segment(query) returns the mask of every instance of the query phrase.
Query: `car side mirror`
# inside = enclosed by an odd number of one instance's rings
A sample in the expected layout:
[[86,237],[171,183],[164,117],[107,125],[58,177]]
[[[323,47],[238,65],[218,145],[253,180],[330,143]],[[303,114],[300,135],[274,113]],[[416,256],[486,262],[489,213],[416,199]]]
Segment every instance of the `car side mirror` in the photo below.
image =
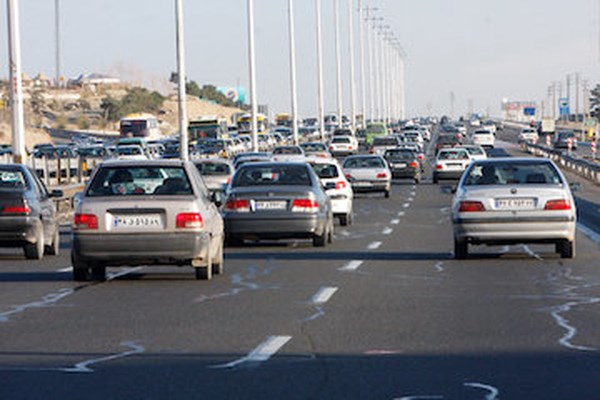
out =
[[211,202],[213,202],[217,207],[221,207],[223,205],[224,201],[224,196],[223,192],[219,191],[216,191],[212,193],[211,198]]
[[580,190],[581,188],[581,183],[579,182],[573,182],[569,184],[570,189],[572,192],[576,192]]
[[54,189],[49,193],[49,197],[52,198],[61,198],[65,195],[64,194],[63,190],[58,189]]

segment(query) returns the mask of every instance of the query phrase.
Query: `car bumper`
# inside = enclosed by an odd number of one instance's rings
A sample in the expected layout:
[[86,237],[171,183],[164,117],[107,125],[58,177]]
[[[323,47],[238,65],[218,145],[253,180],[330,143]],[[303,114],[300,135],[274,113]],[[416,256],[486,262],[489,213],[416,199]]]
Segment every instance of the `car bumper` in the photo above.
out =
[[352,206],[352,200],[346,197],[347,198],[341,198],[337,199],[331,198],[331,205],[332,211],[334,215],[345,215],[351,212]]
[[207,260],[210,240],[210,234],[206,232],[167,233],[142,234],[138,233],[132,234],[87,234],[74,232],[73,237],[73,252],[77,257],[85,260],[117,265],[174,264],[184,264],[192,260]]
[[495,244],[538,243],[553,242],[559,240],[574,240],[576,232],[576,222],[574,217],[558,217],[554,218],[542,217],[534,217],[532,218],[519,218],[518,221],[510,218],[498,219],[487,218],[467,219],[463,219],[457,218],[453,220],[453,225],[454,237],[458,239],[466,239],[468,242],[476,244]]
[[395,168],[391,169],[393,179],[394,178],[408,178],[413,179],[419,176],[419,170],[412,168]]
[[391,181],[359,181],[357,182],[351,182],[351,186],[354,192],[372,192],[385,191],[389,191],[391,187]]
[[325,230],[326,223],[325,219],[316,214],[310,215],[299,215],[295,217],[279,217],[275,218],[251,216],[252,215],[236,215],[231,213],[224,215],[224,221],[225,231],[227,235],[234,235],[239,237],[252,238],[271,238],[275,239],[280,238],[309,238],[315,235],[322,235]]
[[443,180],[447,179],[452,180],[459,180],[462,175],[464,171],[462,170],[454,170],[450,171],[436,171],[434,172],[434,176],[439,180]]
[[8,247],[16,247],[21,246],[27,243],[32,243],[36,242],[39,233],[42,228],[40,218],[24,217],[4,217],[0,218],[0,245]]

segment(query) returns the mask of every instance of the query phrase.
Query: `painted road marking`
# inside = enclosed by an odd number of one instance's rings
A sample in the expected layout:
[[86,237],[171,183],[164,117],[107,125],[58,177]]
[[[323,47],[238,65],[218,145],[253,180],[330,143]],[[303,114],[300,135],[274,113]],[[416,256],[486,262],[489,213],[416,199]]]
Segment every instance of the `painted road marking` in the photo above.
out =
[[499,390],[496,388],[492,386],[484,384],[478,383],[466,382],[468,383],[464,383],[464,386],[467,387],[485,390],[489,392],[485,397],[485,400],[497,400],[499,395]]
[[405,215],[405,212],[403,211],[399,211],[398,214],[399,217],[401,217]]
[[407,198],[407,201],[410,202],[414,201],[414,197],[410,196],[412,197]]
[[394,225],[398,225],[400,223],[400,219],[392,219],[390,223]]
[[72,270],[72,266],[71,266],[57,270],[57,272],[62,273],[71,272]]
[[342,267],[338,269],[341,271],[354,271],[358,269],[363,263],[365,261],[359,260],[352,260]]
[[14,306],[11,310],[1,313],[0,314],[0,322],[7,322],[11,316],[21,313],[29,309],[36,308],[41,308],[46,307],[52,305],[56,303],[75,292],[75,289],[65,288],[61,288],[57,292],[46,295],[40,300],[25,304]]
[[410,207],[410,203],[405,203],[404,202],[403,207],[406,208]]
[[600,244],[600,234],[588,227],[580,223],[577,224],[577,229],[584,234],[590,239],[596,243]]
[[330,300],[330,299],[333,295],[338,289],[337,287],[323,287],[319,289],[319,290],[312,298],[311,302],[317,305],[324,304]]
[[374,242],[373,242],[368,245],[367,249],[372,250],[378,249],[382,244],[382,242],[378,241]]
[[130,274],[130,273],[138,271],[142,269],[142,267],[135,267],[133,268],[128,268],[118,272],[107,274],[107,280],[113,280],[122,276],[124,276]]
[[62,368],[59,370],[65,372],[78,373],[91,373],[95,371],[89,367],[92,365],[99,363],[127,357],[135,354],[139,354],[145,352],[145,348],[141,346],[132,341],[133,342],[125,342],[120,344],[123,346],[129,347],[132,349],[121,353],[115,354],[85,361],[77,364],[73,367],[69,368]]
[[262,343],[253,350],[246,356],[235,361],[225,364],[212,366],[209,368],[233,368],[244,363],[253,363],[264,362],[271,358],[275,354],[293,337],[290,336],[270,336],[267,340]]
[[382,232],[383,235],[390,235],[393,231],[393,229],[389,227],[386,227]]
[[444,262],[439,262],[434,266],[437,271],[439,272],[443,272],[444,270]]

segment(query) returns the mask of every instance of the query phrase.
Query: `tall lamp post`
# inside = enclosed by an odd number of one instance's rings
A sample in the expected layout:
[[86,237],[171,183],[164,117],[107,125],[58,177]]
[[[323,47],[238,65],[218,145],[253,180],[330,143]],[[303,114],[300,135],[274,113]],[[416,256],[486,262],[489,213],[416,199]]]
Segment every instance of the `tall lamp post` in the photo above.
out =
[[351,120],[351,125],[352,129],[355,129],[356,123],[356,100],[355,85],[354,46],[354,0],[348,0],[349,28],[349,58],[350,76]]
[[256,91],[256,72],[254,30],[253,0],[247,0],[248,26],[248,41],[249,63],[250,85],[251,116],[252,121],[251,125],[252,143],[253,151],[258,151],[258,140],[257,136],[258,130],[258,123],[257,119],[258,109]]
[[338,124],[342,125],[343,111],[343,104],[341,66],[340,32],[339,5],[339,0],[334,0],[335,33],[335,41],[336,63],[337,89],[337,102]]
[[20,37],[18,0],[7,0],[8,36],[9,64],[10,93],[11,115],[12,139],[13,162],[19,164],[26,162],[24,120],[22,82],[20,41]]
[[295,145],[298,145],[298,117],[297,96],[296,73],[295,39],[294,18],[293,0],[288,0],[289,24],[290,69],[291,93],[292,119],[292,126],[293,140]]
[[175,0],[176,18],[176,28],[177,32],[176,36],[177,46],[177,58],[178,80],[178,114],[179,122],[180,144],[180,156],[183,161],[190,159],[189,158],[187,119],[186,96],[186,89],[185,91],[186,81],[184,47],[183,11],[182,6],[182,0]]
[[317,98],[318,106],[318,114],[319,130],[322,141],[325,137],[324,113],[323,70],[323,65],[321,25],[321,0],[315,0],[316,16],[316,26],[317,48],[317,60],[318,82],[318,100]]

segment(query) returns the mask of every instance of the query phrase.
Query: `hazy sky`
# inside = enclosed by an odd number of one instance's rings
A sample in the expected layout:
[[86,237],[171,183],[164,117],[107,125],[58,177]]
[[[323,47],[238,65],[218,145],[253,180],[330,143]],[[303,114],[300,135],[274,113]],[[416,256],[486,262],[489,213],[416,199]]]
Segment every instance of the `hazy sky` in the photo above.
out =
[[[409,115],[450,112],[450,92],[455,92],[457,112],[466,112],[470,100],[476,111],[499,114],[501,99],[540,101],[545,98],[551,81],[566,80],[566,75],[579,72],[595,86],[600,76],[599,32],[600,0],[363,0],[364,4],[379,7],[379,13],[401,41],[408,55],[406,70],[406,102]],[[64,75],[69,78],[85,72],[103,72],[166,89],[169,74],[176,69],[174,0],[60,0],[61,8],[62,63]],[[248,86],[246,0],[184,0],[187,77],[203,84]],[[287,19],[287,0],[254,0],[256,22],[257,74],[259,102],[269,104],[272,113],[290,109]],[[49,76],[55,75],[54,0],[20,0],[23,70],[32,76],[43,70]],[[301,115],[316,115],[316,50],[314,0],[295,0],[298,68],[299,106]],[[326,111],[335,111],[335,81],[333,0],[322,0],[326,93]],[[340,0],[343,39],[345,112],[349,113],[347,43],[348,0]],[[0,1],[1,28],[0,53],[2,77],[8,76],[7,55],[6,2]]]

